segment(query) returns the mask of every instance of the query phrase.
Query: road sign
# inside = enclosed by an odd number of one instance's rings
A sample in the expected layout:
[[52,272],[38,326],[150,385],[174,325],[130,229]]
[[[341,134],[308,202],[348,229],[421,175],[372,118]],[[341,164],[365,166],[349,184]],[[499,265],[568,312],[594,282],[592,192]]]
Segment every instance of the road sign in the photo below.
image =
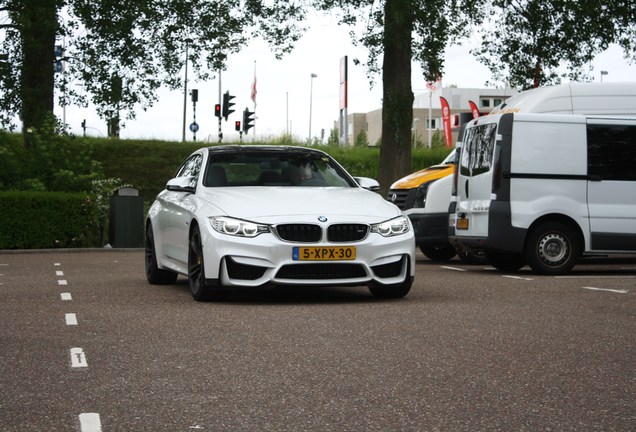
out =
[[189,129],[191,132],[196,133],[199,129],[199,125],[195,122],[194,122],[190,124]]

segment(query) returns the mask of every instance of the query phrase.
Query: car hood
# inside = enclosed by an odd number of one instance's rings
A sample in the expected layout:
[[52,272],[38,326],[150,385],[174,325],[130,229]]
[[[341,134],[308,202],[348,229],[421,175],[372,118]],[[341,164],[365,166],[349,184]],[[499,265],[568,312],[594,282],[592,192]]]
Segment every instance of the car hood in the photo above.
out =
[[314,220],[316,216],[338,216],[338,219],[349,219],[359,221],[375,222],[384,220],[400,215],[402,211],[376,193],[359,188],[285,187],[228,187],[224,188],[208,188],[199,196],[213,207],[230,216],[266,222],[271,218],[276,220],[289,219],[302,220],[306,217]]

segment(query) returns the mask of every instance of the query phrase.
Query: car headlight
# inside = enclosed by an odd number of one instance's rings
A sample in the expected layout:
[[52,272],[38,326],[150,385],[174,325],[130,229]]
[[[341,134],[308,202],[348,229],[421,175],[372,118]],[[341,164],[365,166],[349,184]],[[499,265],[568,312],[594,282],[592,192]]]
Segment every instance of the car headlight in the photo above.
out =
[[426,204],[426,200],[428,191],[431,185],[435,180],[426,182],[419,186],[416,190],[413,206],[415,208],[424,208]]
[[224,234],[242,237],[255,237],[261,234],[270,232],[270,229],[268,225],[260,224],[253,222],[227,217],[210,217],[211,224],[215,231]]
[[398,217],[381,223],[371,225],[371,232],[377,233],[385,237],[389,237],[399,235],[405,233],[409,231],[409,225],[407,217],[403,216]]

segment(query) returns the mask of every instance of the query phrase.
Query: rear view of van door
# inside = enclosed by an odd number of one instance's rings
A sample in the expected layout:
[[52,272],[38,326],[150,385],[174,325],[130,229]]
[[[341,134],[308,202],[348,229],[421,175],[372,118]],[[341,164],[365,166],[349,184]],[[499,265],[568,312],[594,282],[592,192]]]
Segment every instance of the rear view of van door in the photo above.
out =
[[461,153],[459,161],[457,184],[456,232],[458,236],[472,238],[478,242],[487,238],[489,221],[488,216],[490,206],[493,175],[493,161],[499,116],[483,117],[466,129],[462,141]]
[[588,203],[591,239],[591,250],[596,251],[631,252],[636,251],[636,121],[630,120],[589,118],[587,126],[588,173],[590,179],[588,183]]

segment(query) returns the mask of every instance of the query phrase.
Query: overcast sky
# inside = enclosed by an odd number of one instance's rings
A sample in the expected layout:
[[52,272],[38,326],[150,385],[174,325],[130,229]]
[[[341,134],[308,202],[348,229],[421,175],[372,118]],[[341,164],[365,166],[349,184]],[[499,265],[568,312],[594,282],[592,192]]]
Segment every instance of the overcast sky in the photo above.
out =
[[[346,27],[339,27],[334,16],[317,14],[311,18],[312,26],[297,44],[293,52],[280,60],[276,59],[264,42],[256,40],[238,54],[232,55],[222,76],[222,91],[235,95],[235,111],[227,122],[223,121],[224,142],[238,141],[238,134],[234,130],[234,122],[241,119],[244,108],[255,111],[250,95],[255,69],[257,78],[256,135],[259,140],[277,138],[286,133],[288,126],[296,139],[307,140],[309,136],[310,94],[312,99],[311,122],[311,136],[320,138],[322,129],[327,138],[339,115],[339,61],[346,54],[349,58],[349,113],[370,111],[381,107],[382,84],[381,77],[377,76],[371,89],[364,65],[365,49],[353,47]],[[121,133],[121,138],[142,138],[180,141],[182,136],[183,114],[183,89],[179,91],[161,91],[158,100],[152,108],[144,112],[140,108],[135,121],[126,120]],[[488,70],[477,62],[468,51],[478,42],[470,39],[462,46],[450,47],[446,53],[444,86],[453,84],[465,88],[481,88],[490,77]],[[196,139],[203,143],[218,143],[218,120],[214,115],[214,105],[219,102],[219,78],[204,82],[195,81],[191,66],[188,75],[188,92],[193,88],[199,89],[199,100],[196,107],[196,119],[199,126]],[[623,59],[622,52],[618,47],[613,47],[601,54],[593,64],[595,80],[599,81],[601,69],[609,73],[603,77],[604,82],[636,81],[636,68]],[[87,136],[106,136],[106,125],[96,114],[94,109],[68,106],[66,110],[66,121],[72,133],[82,135],[81,121],[87,119]],[[425,92],[425,82],[419,68],[413,65],[412,87],[416,94]],[[193,120],[192,101],[187,96],[186,139],[191,142],[194,136],[187,128]],[[244,141],[251,141],[255,135],[251,129]],[[353,58],[361,58],[363,64],[353,65]],[[63,110],[57,106],[55,112],[62,119]]]

